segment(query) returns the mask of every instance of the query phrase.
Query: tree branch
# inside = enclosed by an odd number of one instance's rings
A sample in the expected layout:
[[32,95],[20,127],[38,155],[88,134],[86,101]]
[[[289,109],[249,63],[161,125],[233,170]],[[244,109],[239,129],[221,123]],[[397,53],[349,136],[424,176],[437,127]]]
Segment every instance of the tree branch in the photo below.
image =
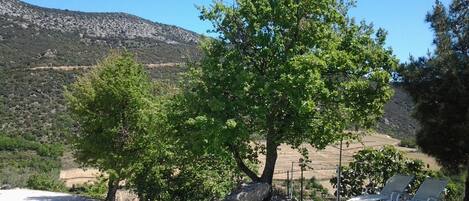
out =
[[242,159],[239,153],[239,150],[234,145],[230,145],[230,148],[233,153],[235,160],[238,166],[251,180],[255,182],[259,182],[261,179],[257,174],[250,169],[246,165]]

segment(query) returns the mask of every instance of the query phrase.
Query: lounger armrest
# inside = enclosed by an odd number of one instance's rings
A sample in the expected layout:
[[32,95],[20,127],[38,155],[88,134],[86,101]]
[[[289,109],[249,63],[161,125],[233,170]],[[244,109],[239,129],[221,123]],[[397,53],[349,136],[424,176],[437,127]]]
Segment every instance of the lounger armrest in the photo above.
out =
[[404,193],[403,192],[399,192],[396,191],[392,192],[390,196],[389,201],[398,201],[402,199],[404,195]]

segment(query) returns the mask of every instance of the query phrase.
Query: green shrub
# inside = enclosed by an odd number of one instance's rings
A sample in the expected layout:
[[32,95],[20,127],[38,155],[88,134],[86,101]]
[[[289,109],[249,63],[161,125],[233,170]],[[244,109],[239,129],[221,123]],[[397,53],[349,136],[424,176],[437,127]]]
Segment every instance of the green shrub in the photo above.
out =
[[[449,174],[443,171],[437,172],[425,169],[423,161],[417,160],[407,159],[404,154],[392,146],[386,146],[380,149],[376,149],[368,148],[360,151],[353,156],[353,160],[347,167],[342,167],[341,182],[341,187],[340,194],[345,197],[350,197],[360,195],[364,193],[374,194],[380,191],[387,179],[396,174],[400,174],[415,175],[415,180],[410,184],[410,188],[407,189],[408,193],[413,194],[427,177],[440,178],[446,179],[450,181],[446,192],[445,200],[452,201],[461,200],[461,196],[463,191],[463,176],[458,181],[456,178],[445,176]],[[336,188],[337,179],[333,177],[330,181],[334,188]]]
[[415,138],[405,138],[407,139],[402,139],[399,144],[399,146],[403,147],[412,148],[417,148],[417,146]]
[[37,179],[37,175],[43,175],[41,174],[51,175],[51,178],[57,178],[61,167],[61,165],[59,157],[62,155],[63,149],[61,145],[46,145],[19,137],[11,137],[4,134],[0,134],[0,183],[10,185],[14,187],[24,187],[28,186],[28,181],[38,185],[32,180]]
[[31,141],[18,137],[14,138],[3,135],[0,135],[0,151],[24,151],[31,150],[36,151],[38,155],[47,157],[51,157],[56,158],[61,156],[63,152],[63,148],[62,145],[56,144],[42,144],[37,142]]
[[307,181],[305,189],[309,191],[309,196],[312,200],[319,201],[325,201],[324,196],[325,195],[329,194],[328,193],[327,189],[326,189],[319,183],[315,177],[312,177],[311,179]]
[[39,175],[34,175],[30,176],[27,182],[27,187],[32,189],[39,190],[44,190],[58,192],[65,192],[66,188],[63,182],[58,180],[51,176],[46,174],[37,174]]
[[440,172],[441,175],[445,175],[442,177],[444,177],[449,180],[449,182],[447,188],[446,195],[444,201],[458,201],[463,200],[464,196],[465,187],[464,183],[466,178],[465,174],[461,173],[458,174],[456,173],[449,172],[444,169],[443,168]]
[[70,193],[71,192],[95,199],[102,200],[105,198],[107,191],[107,179],[101,176],[96,182],[88,183],[81,185],[74,186],[70,189]]

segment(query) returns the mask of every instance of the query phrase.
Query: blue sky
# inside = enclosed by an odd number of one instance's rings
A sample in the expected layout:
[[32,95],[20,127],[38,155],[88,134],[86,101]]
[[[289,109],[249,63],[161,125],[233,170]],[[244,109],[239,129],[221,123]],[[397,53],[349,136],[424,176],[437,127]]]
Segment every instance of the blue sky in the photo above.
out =
[[[429,25],[424,21],[426,13],[431,10],[435,0],[357,0],[357,7],[351,9],[350,14],[358,20],[364,20],[372,23],[377,27],[385,28],[389,33],[386,45],[392,47],[396,56],[403,62],[409,59],[409,55],[418,56],[424,56],[429,50],[433,51],[432,42],[433,34],[429,28]],[[150,20],[182,27],[202,34],[211,28],[210,23],[199,20],[199,13],[195,6],[198,5],[209,5],[212,0],[23,0],[26,2],[44,7],[74,10],[89,12],[124,12],[136,15]],[[451,0],[441,0],[444,4],[448,5]]]

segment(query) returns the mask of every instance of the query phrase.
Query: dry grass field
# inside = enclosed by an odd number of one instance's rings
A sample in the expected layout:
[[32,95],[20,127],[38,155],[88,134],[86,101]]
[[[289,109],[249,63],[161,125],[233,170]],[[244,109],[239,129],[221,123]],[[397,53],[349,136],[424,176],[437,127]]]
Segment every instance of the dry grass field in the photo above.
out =
[[[309,156],[312,161],[310,165],[311,169],[306,170],[304,173],[304,177],[308,179],[315,176],[321,183],[324,186],[332,192],[332,187],[328,180],[336,175],[336,169],[339,159],[339,150],[338,145],[332,145],[328,146],[323,150],[317,150],[309,145],[305,145],[303,146],[309,150]],[[344,142],[343,151],[343,164],[346,165],[351,161],[354,154],[365,147],[379,148],[385,145],[394,145],[404,152],[405,152],[408,157],[422,160],[431,169],[437,170],[439,167],[434,159],[413,149],[398,147],[399,140],[390,137],[386,135],[375,134],[373,135],[368,135],[362,138],[361,142],[352,142],[347,146]],[[300,177],[298,162],[301,156],[296,150],[286,145],[281,145],[279,149],[279,153],[275,172],[274,179],[278,180],[282,180],[286,179],[286,172],[291,170],[292,166],[292,162],[295,162],[293,166],[294,172],[294,179],[299,179]],[[69,168],[61,171],[60,178],[65,182],[68,187],[78,184],[95,181],[100,174],[99,170],[91,169],[83,170],[79,168]],[[260,161],[263,161],[264,157],[260,156]],[[261,169],[263,164],[260,164]]]
[[[332,145],[328,146],[323,150],[318,150],[308,145],[303,146],[309,150],[309,156],[311,161],[310,168],[304,171],[304,177],[308,179],[315,176],[326,189],[333,193],[331,184],[329,183],[329,179],[335,176],[339,160],[339,145]],[[434,159],[414,149],[405,148],[397,146],[400,141],[385,135],[376,134],[372,135],[368,135],[362,138],[361,142],[356,141],[349,144],[348,147],[344,142],[342,158],[343,162],[342,165],[346,165],[352,160],[352,156],[359,151],[367,147],[379,148],[385,145],[394,145],[400,150],[406,153],[406,156],[410,158],[422,160],[430,169],[437,170],[439,167]],[[292,162],[298,162],[301,156],[297,151],[286,145],[281,145],[279,151],[274,178],[278,180],[285,180],[287,176],[286,170],[291,171],[292,166]],[[298,163],[293,163],[293,170],[294,172],[293,179],[300,179],[300,168]],[[261,157],[260,160],[263,161],[264,157]]]

